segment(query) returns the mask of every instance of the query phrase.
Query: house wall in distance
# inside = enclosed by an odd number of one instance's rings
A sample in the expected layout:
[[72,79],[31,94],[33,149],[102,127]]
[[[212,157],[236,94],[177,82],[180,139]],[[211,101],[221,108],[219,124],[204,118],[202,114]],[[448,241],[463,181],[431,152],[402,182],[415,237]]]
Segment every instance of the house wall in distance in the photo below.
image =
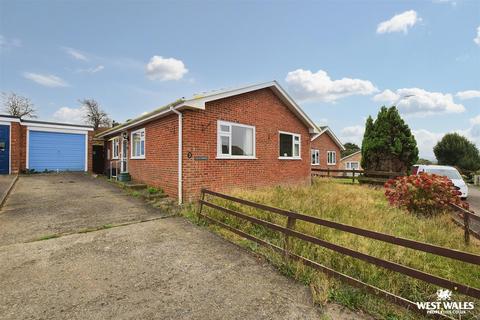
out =
[[[311,142],[311,149],[319,149],[319,159],[320,165],[312,165],[312,168],[316,168],[327,169],[327,168],[334,169],[342,169],[340,165],[341,153],[341,149],[330,136],[327,132],[326,132],[321,135]],[[327,151],[336,151],[336,164],[332,165],[327,164]],[[310,161],[311,164],[311,158]]]

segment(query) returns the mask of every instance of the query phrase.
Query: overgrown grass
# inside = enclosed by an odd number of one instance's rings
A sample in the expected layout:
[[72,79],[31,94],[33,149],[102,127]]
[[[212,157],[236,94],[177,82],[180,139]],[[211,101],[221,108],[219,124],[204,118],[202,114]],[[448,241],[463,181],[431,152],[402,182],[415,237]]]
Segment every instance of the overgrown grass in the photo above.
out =
[[[426,219],[411,215],[402,210],[390,207],[383,194],[383,190],[360,185],[343,184],[329,179],[317,179],[311,187],[278,187],[261,189],[252,191],[236,190],[229,193],[238,197],[363,228],[459,250],[480,254],[480,242],[472,238],[470,246],[464,245],[462,229],[455,225],[448,214]],[[408,266],[474,287],[480,287],[480,268],[474,265],[413,250],[304,222],[297,221],[296,230],[371,255]],[[215,226],[209,226],[215,231],[247,248],[265,255],[281,272],[311,286],[315,301],[321,304],[327,301],[334,301],[354,310],[361,309],[378,318],[389,319],[418,319],[418,314],[408,312],[381,299],[365,293],[338,281],[327,278],[324,274],[315,271],[298,263],[285,263],[283,257]],[[294,252],[336,270],[413,301],[435,301],[437,287],[425,283],[300,240],[293,240]],[[204,213],[235,227],[280,246],[284,241],[281,234],[222,213],[204,206]],[[286,225],[286,218],[246,206],[212,198],[210,201],[280,225]],[[475,301],[477,311],[480,306],[480,301],[454,293],[454,301]],[[191,219],[196,220],[191,208],[183,211]],[[474,318],[480,314],[475,310],[475,315],[470,314],[462,319]]]

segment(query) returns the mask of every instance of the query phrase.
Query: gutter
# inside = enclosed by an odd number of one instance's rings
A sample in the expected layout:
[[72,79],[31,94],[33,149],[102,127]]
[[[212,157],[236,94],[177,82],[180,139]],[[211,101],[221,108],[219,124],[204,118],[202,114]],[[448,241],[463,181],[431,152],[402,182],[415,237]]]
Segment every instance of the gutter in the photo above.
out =
[[178,203],[180,206],[183,202],[183,192],[182,179],[183,181],[182,175],[183,163],[182,159],[183,153],[183,145],[182,147],[183,141],[183,114],[177,110],[176,111],[175,107],[170,107],[171,111],[178,115],[178,128],[179,126],[178,135]]

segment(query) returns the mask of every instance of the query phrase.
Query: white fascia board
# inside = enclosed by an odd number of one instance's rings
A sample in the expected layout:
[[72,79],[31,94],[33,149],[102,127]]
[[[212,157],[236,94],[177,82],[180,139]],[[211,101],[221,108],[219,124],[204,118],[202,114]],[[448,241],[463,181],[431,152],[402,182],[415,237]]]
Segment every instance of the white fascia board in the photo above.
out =
[[28,130],[30,131],[49,132],[65,133],[80,134],[84,134],[88,136],[88,131],[86,130],[82,130],[67,128],[61,128],[45,127],[31,126],[27,126]]
[[345,150],[346,150],[342,143],[339,139],[328,126],[324,130],[319,133],[315,135],[311,138],[311,141],[313,141],[325,133],[328,133],[330,136],[334,141],[340,148],[342,151]]
[[30,122],[21,122],[22,127],[23,126],[27,126],[28,128],[40,130],[45,129],[56,129],[65,130],[80,131],[83,133],[87,131],[93,131],[93,128],[89,127],[84,127],[74,126],[55,124],[36,123]]
[[361,150],[359,150],[351,154],[340,159],[340,161],[343,161],[353,156],[359,154],[357,153],[361,153]]
[[[171,109],[167,109],[161,112],[150,116],[144,119],[130,123],[130,124],[117,128],[119,129],[114,129],[110,131],[108,131],[104,133],[100,133],[97,137],[100,138],[124,131],[130,128],[138,126],[142,124],[150,121],[165,115],[171,112]],[[180,106],[182,105],[175,107],[176,108]]]
[[20,122],[20,119],[18,118],[2,117],[0,115],[0,121],[5,122],[10,122],[8,123],[15,122]]
[[244,87],[237,89],[229,90],[208,95],[208,94],[203,97],[200,96],[196,98],[188,100],[181,104],[179,107],[182,105],[204,110],[207,102],[221,99],[249,92],[271,87],[276,89],[277,93],[281,96],[282,100],[289,105],[296,115],[303,120],[303,122],[309,126],[310,133],[319,133],[320,131],[318,127],[314,123],[305,113],[301,108],[287,93],[276,81],[272,81],[264,83]]

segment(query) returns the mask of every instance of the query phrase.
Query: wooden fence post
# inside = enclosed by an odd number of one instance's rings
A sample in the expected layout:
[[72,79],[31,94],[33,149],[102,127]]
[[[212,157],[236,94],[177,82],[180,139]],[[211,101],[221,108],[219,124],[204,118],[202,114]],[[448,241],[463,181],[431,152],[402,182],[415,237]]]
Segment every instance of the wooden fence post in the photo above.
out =
[[330,168],[327,168],[327,177],[330,177]]
[[464,239],[466,244],[468,245],[470,242],[470,215],[466,212],[464,210],[463,214],[464,222]]
[[202,215],[203,206],[203,202],[200,202],[204,200],[205,196],[205,192],[203,188],[201,190],[201,201],[199,201],[199,208],[197,214],[198,218],[200,219]]
[[355,181],[355,168],[353,168],[352,171],[352,182],[354,185]]
[[[284,243],[285,257],[288,263],[289,257],[289,253],[291,252],[292,248],[292,240],[290,236],[286,234],[285,233]],[[287,219],[287,221],[286,228],[289,229],[294,230],[295,228],[296,220],[297,219],[289,216]]]

